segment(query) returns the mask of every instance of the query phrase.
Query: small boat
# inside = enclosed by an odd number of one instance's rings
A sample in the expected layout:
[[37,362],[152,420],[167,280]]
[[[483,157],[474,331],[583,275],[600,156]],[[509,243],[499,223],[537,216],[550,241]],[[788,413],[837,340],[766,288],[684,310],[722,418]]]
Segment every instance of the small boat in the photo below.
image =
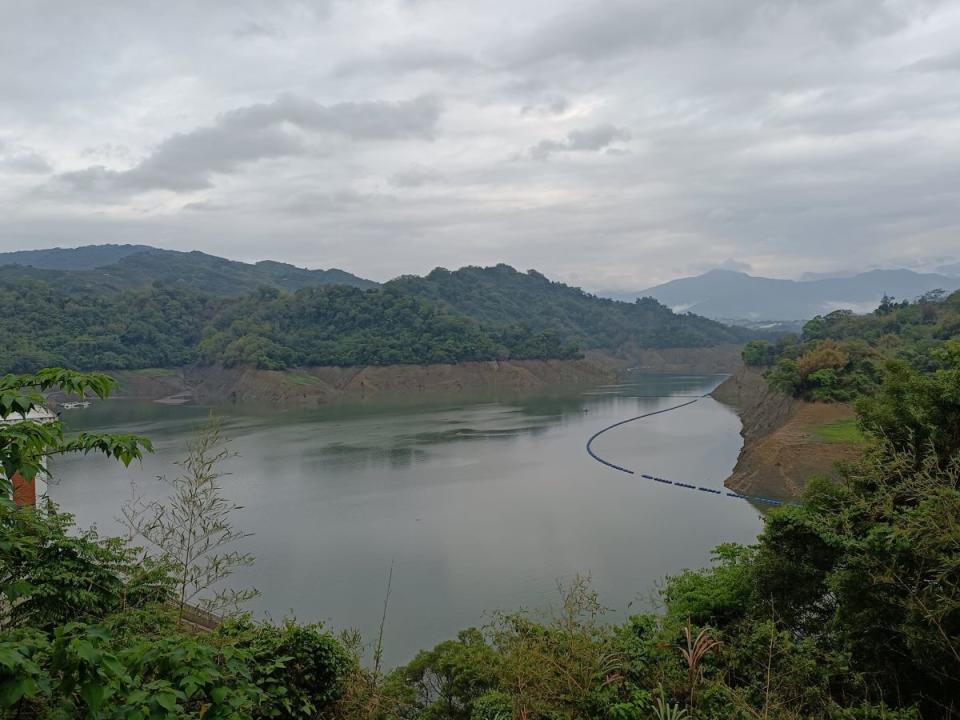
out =
[[71,410],[69,409],[87,408],[91,403],[88,401],[78,401],[76,402],[66,402],[61,405],[61,408]]

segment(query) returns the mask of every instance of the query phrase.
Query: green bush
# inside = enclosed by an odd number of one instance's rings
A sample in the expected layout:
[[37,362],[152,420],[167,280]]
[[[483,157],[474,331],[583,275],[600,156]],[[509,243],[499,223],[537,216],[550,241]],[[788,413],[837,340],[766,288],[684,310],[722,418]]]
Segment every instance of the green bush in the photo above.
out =
[[251,656],[251,680],[263,694],[260,713],[262,717],[294,720],[314,718],[328,710],[344,693],[347,675],[354,661],[339,641],[323,630],[322,625],[299,625],[289,620],[279,626],[252,623],[247,618],[228,622],[217,631],[217,637],[227,640],[231,646]]

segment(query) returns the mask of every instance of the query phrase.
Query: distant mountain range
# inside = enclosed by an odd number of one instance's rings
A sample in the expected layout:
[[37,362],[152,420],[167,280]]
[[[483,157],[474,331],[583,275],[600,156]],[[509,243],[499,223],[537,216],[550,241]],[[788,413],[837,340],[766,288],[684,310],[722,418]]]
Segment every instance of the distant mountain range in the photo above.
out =
[[139,245],[97,245],[66,249],[61,248],[0,253],[0,280],[31,277],[74,291],[103,292],[147,287],[155,282],[220,296],[244,295],[264,285],[287,291],[326,285],[344,285],[367,289],[378,287],[377,283],[338,269],[310,270],[279,262],[266,261],[250,264],[217,257],[197,251],[180,252]]
[[870,311],[878,305],[883,295],[912,300],[934,289],[952,291],[960,288],[960,277],[943,274],[919,273],[908,270],[875,270],[848,277],[825,277],[799,281],[758,277],[739,272],[717,269],[698,276],[678,279],[635,293],[606,293],[611,297],[628,301],[640,297],[652,297],[678,312],[687,311],[713,319],[729,321],[756,321],[760,320],[801,321],[842,308],[861,313]]

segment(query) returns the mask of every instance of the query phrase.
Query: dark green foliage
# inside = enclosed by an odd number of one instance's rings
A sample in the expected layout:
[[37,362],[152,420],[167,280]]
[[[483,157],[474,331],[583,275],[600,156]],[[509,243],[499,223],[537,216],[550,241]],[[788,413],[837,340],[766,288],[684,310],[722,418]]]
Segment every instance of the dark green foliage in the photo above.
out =
[[28,372],[44,366],[65,365],[85,370],[93,369],[106,370],[178,366],[191,362],[203,334],[204,321],[211,319],[218,307],[218,301],[192,292],[156,288],[116,293],[88,292],[74,293],[40,282],[22,282],[3,285],[0,289],[0,303],[6,310],[0,318],[0,335],[7,340],[0,348],[0,371]]
[[714,551],[714,566],[710,569],[697,571],[689,570],[670,578],[662,592],[662,597],[668,611],[668,619],[678,627],[684,622],[689,620],[699,626],[728,624],[742,617],[753,590],[746,568],[753,563],[755,552],[741,545],[719,545]]
[[0,642],[0,717],[95,718],[314,718],[339,698],[353,661],[341,644],[318,627],[289,624],[277,627],[244,621],[212,635],[196,635],[180,625],[167,602],[172,581],[164,568],[137,560],[139,554],[118,539],[101,539],[91,532],[76,533],[71,517],[51,507],[42,510],[0,508],[0,587],[4,596]]
[[227,623],[216,632],[218,636],[224,638],[235,648],[250,655],[252,680],[264,694],[261,704],[263,717],[290,720],[308,720],[326,712],[343,695],[345,679],[352,668],[353,660],[341,644],[319,625],[301,625],[288,621],[279,626],[254,624],[245,618]]
[[777,348],[767,340],[753,340],[746,344],[742,352],[742,357],[745,364],[751,366],[767,366],[772,364],[777,356]]
[[495,693],[497,686],[497,670],[498,656],[479,629],[472,628],[459,633],[457,639],[444,642],[429,650],[422,651],[407,665],[397,670],[387,680],[394,688],[407,688],[404,699],[407,704],[418,708],[418,716],[425,719],[471,720],[471,718],[484,718],[502,711],[510,712],[509,699]]
[[844,309],[813,318],[804,326],[801,342],[795,343],[783,338],[774,346],[763,347],[752,342],[745,351],[744,357],[748,364],[773,365],[765,375],[772,386],[786,393],[809,400],[850,401],[871,394],[878,386],[884,364],[893,359],[925,373],[935,371],[944,365],[943,343],[960,334],[960,290],[945,298],[943,292],[933,291],[913,302],[896,302],[887,297],[874,314],[859,316]]
[[51,363],[69,364],[84,369],[129,369],[177,366],[196,362],[221,363],[225,366],[252,365],[269,370],[301,365],[366,365],[450,363],[472,360],[566,358],[579,357],[578,349],[549,332],[536,332],[518,325],[488,331],[472,320],[445,312],[423,299],[403,295],[395,290],[368,291],[342,286],[305,289],[288,296],[268,286],[245,298],[226,300],[160,287],[111,295],[86,294],[71,297],[48,286],[32,283],[0,290],[0,300],[12,311],[0,318],[0,330],[9,340],[0,350],[0,368],[26,372]]
[[870,432],[885,437],[899,450],[920,457],[931,449],[945,465],[960,452],[960,341],[954,339],[935,352],[935,356],[942,367],[931,373],[923,374],[902,361],[890,360],[883,366],[883,382],[876,393],[861,400],[858,406],[861,422]]
[[347,287],[302,289],[289,296],[265,289],[226,308],[210,324],[207,337],[200,346],[200,356],[204,362],[221,362],[227,367],[250,363],[264,369],[280,369],[291,366],[420,364],[457,362],[515,357],[575,357],[576,348],[563,346],[549,334],[535,334],[526,328],[514,327],[490,333],[470,319],[440,310],[435,303],[390,289],[365,291]]
[[392,281],[385,286],[440,303],[485,325],[493,327],[521,323],[536,333],[552,331],[565,343],[574,343],[587,349],[598,348],[614,349],[626,346],[645,347],[692,347],[741,342],[750,338],[748,332],[693,315],[678,315],[652,298],[642,298],[633,303],[619,302],[590,295],[577,288],[551,281],[536,271],[521,273],[502,263],[494,267],[466,267],[453,272],[438,267],[425,277],[405,276]]
[[[580,348],[683,347],[742,341],[747,333],[696,316],[677,315],[650,298],[630,304],[597,298],[534,273],[521,274],[505,266],[490,269],[468,268],[457,272],[435,271],[426,278],[401,278],[378,290],[288,279],[288,265],[259,263],[256,286],[246,280],[234,287],[232,274],[207,276],[228,261],[192,254],[151,252],[124,257],[116,266],[143,281],[125,283],[85,280],[79,274],[66,272],[51,282],[50,272],[27,268],[0,268],[0,278],[9,277],[0,290],[0,302],[9,311],[0,318],[0,370],[27,372],[46,365],[68,365],[82,369],[116,370],[182,366],[198,362],[228,366],[249,365],[272,370],[298,366],[340,366],[448,363],[502,359],[567,359],[580,357]],[[162,270],[174,263],[177,270],[169,277]],[[223,284],[235,289],[225,294]]]
[[58,513],[52,505],[42,508],[28,507],[18,510],[0,506],[0,593],[11,605],[8,622],[40,628],[50,628],[70,620],[100,618],[111,613],[165,600],[169,597],[170,585],[165,568],[149,563],[136,563],[136,553],[118,539],[100,539],[94,530],[74,534],[72,515]]
[[15,631],[0,635],[0,712],[0,717],[87,718],[107,718],[111,720],[146,720],[150,718],[214,718],[234,720],[254,717],[263,695],[250,678],[251,657],[229,646],[219,648],[199,637],[171,627],[166,635],[120,644],[102,626],[73,622],[58,627],[49,635],[28,631]]

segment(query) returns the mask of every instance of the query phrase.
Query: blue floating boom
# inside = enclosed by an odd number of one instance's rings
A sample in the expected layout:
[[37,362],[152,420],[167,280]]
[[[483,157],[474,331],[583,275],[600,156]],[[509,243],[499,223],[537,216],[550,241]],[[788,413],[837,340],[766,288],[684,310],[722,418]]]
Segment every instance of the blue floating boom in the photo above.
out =
[[[598,455],[593,449],[592,445],[597,438],[604,433],[615,428],[632,422],[692,405],[710,394],[706,394],[701,396],[697,396],[692,400],[670,407],[622,420],[603,428],[592,435],[586,443],[586,451],[596,461],[611,468],[627,474],[634,475],[634,471],[606,460]],[[694,489],[711,494],[776,506],[787,505],[798,505],[798,503],[759,496],[746,495],[734,492],[724,492],[718,489],[684,483],[646,474],[641,474],[642,478],[665,484],[688,489]],[[682,397],[693,397],[691,396],[678,396]]]

